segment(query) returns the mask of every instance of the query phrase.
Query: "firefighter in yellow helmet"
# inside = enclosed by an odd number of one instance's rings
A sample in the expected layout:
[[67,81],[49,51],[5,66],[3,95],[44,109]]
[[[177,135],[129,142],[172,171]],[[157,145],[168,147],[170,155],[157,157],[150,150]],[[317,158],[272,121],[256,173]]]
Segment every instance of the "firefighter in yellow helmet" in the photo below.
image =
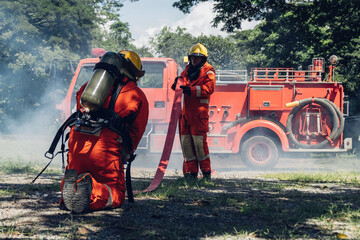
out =
[[[196,179],[200,168],[205,179],[211,179],[211,167],[209,151],[207,141],[207,133],[209,129],[209,107],[210,95],[214,92],[215,86],[215,70],[207,61],[208,53],[206,48],[202,44],[198,43],[191,47],[188,55],[189,63],[180,75],[183,79],[184,85],[179,87],[183,89],[184,99],[184,103],[179,123],[180,129],[181,146],[184,158],[184,163],[183,170],[185,178]],[[176,80],[171,88],[175,89],[176,84]]]
[[[80,213],[85,211],[119,207],[123,205],[126,191],[124,173],[124,163],[132,161],[135,156],[134,152],[145,130],[149,115],[148,102],[144,93],[136,84],[137,80],[144,75],[139,57],[135,52],[124,50],[117,53],[113,52],[108,52],[103,55],[99,63],[95,65],[93,76],[90,81],[82,86],[76,95],[77,105],[79,116],[70,131],[69,138],[68,164],[66,168],[65,175],[61,185],[62,205],[73,212]],[[94,104],[99,98],[100,104]],[[102,87],[111,82],[109,87]],[[91,89],[93,82],[96,87]],[[84,112],[85,107],[90,110]]]

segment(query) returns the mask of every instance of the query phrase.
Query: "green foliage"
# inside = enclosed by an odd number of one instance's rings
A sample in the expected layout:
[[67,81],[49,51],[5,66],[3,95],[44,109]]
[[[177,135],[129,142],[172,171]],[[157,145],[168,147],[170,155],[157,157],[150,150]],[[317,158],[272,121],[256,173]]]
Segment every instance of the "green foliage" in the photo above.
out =
[[[0,6],[0,131],[5,131],[4,120],[21,116],[25,109],[35,110],[44,105],[40,97],[50,87],[56,85],[57,91],[50,96],[47,104],[54,104],[63,98],[77,62],[80,58],[89,57],[91,48],[101,47],[109,51],[118,51],[122,49],[129,49],[138,52],[141,57],[153,57],[153,53],[161,57],[171,57],[181,64],[193,44],[200,42],[206,46],[209,52],[209,62],[217,69],[250,69],[254,67],[290,67],[306,69],[313,57],[324,57],[325,59],[334,54],[338,56],[340,61],[335,71],[336,80],[344,83],[346,93],[353,100],[351,107],[359,102],[360,76],[360,4],[359,0],[316,0],[312,1],[302,0],[215,0],[214,9],[216,16],[213,21],[214,27],[223,24],[223,29],[233,34],[225,38],[218,36],[193,36],[180,26],[174,30],[165,26],[150,42],[151,48],[147,47],[138,48],[133,45],[129,25],[120,20],[120,10],[124,1],[108,0],[37,0],[2,0]],[[187,14],[195,4],[209,0],[178,0],[173,5]],[[263,20],[254,30],[240,31],[243,20]],[[360,104],[356,107],[360,109]]]
[[223,38],[220,36],[206,36],[202,34],[197,37],[185,32],[186,28],[178,28],[174,30],[168,27],[164,27],[155,37],[151,39],[150,43],[155,50],[156,53],[163,57],[169,57],[175,59],[179,64],[183,63],[184,57],[188,55],[189,49],[195,44],[199,42],[207,48],[209,57],[208,60],[216,69],[243,69],[243,55],[236,45],[236,43],[233,38]]
[[95,49],[95,47],[100,47],[107,50],[108,51],[112,51],[117,52],[122,49],[128,49],[130,44],[131,43],[128,42],[132,40],[131,35],[128,28],[128,24],[120,21],[113,22],[110,26],[109,30],[107,30],[105,26],[104,26],[93,31],[94,41],[93,39],[92,45]]
[[[101,18],[98,18],[97,27],[92,31],[92,35],[93,39],[91,44],[92,48],[96,48],[100,47],[108,51],[112,51],[117,52],[125,49],[132,50],[138,53],[142,57],[153,57],[152,53],[151,53],[149,48],[143,47],[138,48],[130,42],[133,41],[131,33],[129,29],[129,24],[120,20],[120,10],[123,5],[121,2],[114,0],[98,0],[94,6],[97,12],[100,12]],[[129,0],[132,2],[139,1],[137,0]]]
[[215,36],[211,35],[209,36],[201,35],[198,37],[196,37],[194,43],[199,42],[203,44],[208,49],[209,55],[208,62],[212,64],[215,69],[234,69],[239,70],[244,69],[243,58],[244,60],[244,55],[236,45],[236,42],[231,38],[224,38],[220,36]]
[[185,32],[187,29],[178,27],[173,31],[170,27],[165,27],[150,40],[150,44],[154,49],[156,54],[159,54],[160,57],[169,57],[175,59],[176,62],[181,64],[185,55],[186,57],[190,48],[194,43],[194,37],[190,34]]
[[139,48],[136,47],[131,44],[129,49],[133,49],[140,57],[154,57],[154,55],[152,53],[150,48],[145,46],[143,46]]
[[[275,0],[271,1],[265,0],[215,0],[214,9],[216,16],[213,21],[213,26],[224,24],[222,29],[231,32],[241,29],[241,23],[245,20],[263,20],[254,30],[236,32],[233,36],[237,43],[239,51],[244,53],[246,65],[248,70],[252,67],[292,67],[306,69],[311,63],[311,59],[315,57],[322,57],[326,59],[335,53],[340,59],[336,72],[337,80],[343,82],[348,95],[360,99],[358,92],[360,88],[360,43],[359,39],[360,33],[360,0],[316,0],[312,1],[300,0]],[[178,0],[173,5],[185,13],[189,13],[194,5],[209,0]]]
[[[134,48],[129,42],[132,40],[127,24],[119,21],[119,10],[123,5],[116,0],[82,0],[78,1],[68,0],[3,0],[0,5],[0,91],[1,95],[0,104],[0,132],[6,131],[6,120],[17,119],[22,116],[25,110],[30,110],[34,111],[50,104],[50,109],[54,109],[55,105],[63,98],[76,66],[76,62],[81,58],[90,57],[90,51],[92,47],[102,47],[117,50],[121,48]],[[108,22],[110,27],[107,32],[101,31]],[[147,49],[142,49],[145,55]],[[48,90],[53,87],[56,91]]]
[[95,28],[95,23],[97,20],[97,16],[91,2],[86,0],[79,1],[61,0],[62,1],[46,0],[35,1],[27,0],[18,1],[22,4],[21,8],[24,9],[24,15],[28,20],[29,24],[36,28],[39,34],[39,40],[41,39],[46,45],[53,46],[59,46],[64,49],[68,49],[72,52],[76,52],[82,55],[89,53],[89,43],[91,40],[91,30]]

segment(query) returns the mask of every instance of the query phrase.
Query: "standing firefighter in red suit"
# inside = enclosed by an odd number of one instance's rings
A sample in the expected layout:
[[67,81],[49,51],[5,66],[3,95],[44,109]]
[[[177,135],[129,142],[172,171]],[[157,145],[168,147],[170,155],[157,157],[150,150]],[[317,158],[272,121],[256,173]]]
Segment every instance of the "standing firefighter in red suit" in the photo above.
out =
[[[207,61],[208,54],[206,49],[202,44],[198,43],[191,47],[188,56],[190,62],[180,76],[183,78],[184,86],[179,86],[183,89],[184,99],[184,104],[180,120],[180,134],[182,150],[185,161],[183,169],[185,178],[196,179],[198,174],[199,167],[205,179],[211,179],[211,168],[209,151],[207,143],[207,133],[209,130],[209,107],[210,95],[214,92],[215,86],[215,70]],[[176,79],[173,88],[174,89],[176,85]]]
[[145,130],[148,119],[148,102],[143,92],[137,85],[138,79],[144,75],[140,58],[135,52],[125,50],[117,53],[113,52],[106,52],[95,66],[93,75],[90,81],[80,88],[76,95],[78,116],[74,126],[70,129],[69,141],[68,164],[66,168],[65,175],[61,185],[62,197],[61,203],[68,209],[76,213],[80,213],[89,210],[94,210],[108,208],[115,208],[123,205],[125,198],[125,192],[124,163],[133,160],[135,150]]

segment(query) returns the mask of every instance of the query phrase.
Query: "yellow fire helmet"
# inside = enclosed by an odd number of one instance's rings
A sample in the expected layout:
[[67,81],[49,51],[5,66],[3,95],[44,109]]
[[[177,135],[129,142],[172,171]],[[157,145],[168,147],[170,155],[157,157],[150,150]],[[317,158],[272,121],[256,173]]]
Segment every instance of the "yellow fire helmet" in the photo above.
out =
[[208,57],[207,49],[202,44],[198,43],[194,45],[190,48],[189,55],[187,56],[197,56]]
[[[123,71],[125,75],[129,76],[128,77],[137,79],[142,77],[145,73],[144,69],[143,71],[142,69],[142,65],[141,60],[137,53],[134,52],[129,50],[122,50],[117,53],[121,55],[127,60],[128,60],[128,64],[124,64],[124,68],[120,70]],[[130,73],[130,77],[129,75]]]

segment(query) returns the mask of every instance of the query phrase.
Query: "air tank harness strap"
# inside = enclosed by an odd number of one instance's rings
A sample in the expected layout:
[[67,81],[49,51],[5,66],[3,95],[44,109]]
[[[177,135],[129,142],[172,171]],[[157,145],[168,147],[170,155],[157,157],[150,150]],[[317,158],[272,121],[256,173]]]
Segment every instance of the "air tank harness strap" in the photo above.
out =
[[[64,133],[67,127],[71,125],[75,122],[78,117],[79,111],[73,113],[61,126],[58,130],[51,144],[49,150],[43,155],[47,158],[50,159],[49,163],[45,166],[43,170],[36,176],[32,182],[33,184],[39,176],[45,171],[52,161],[55,156],[59,153],[62,153],[62,157],[63,171],[64,169],[64,153],[68,150],[65,150],[65,143],[68,139],[68,135],[67,135],[64,140]],[[62,140],[61,150],[54,155],[54,152],[58,143],[60,139],[61,136]]]
[[97,69],[102,69],[106,70],[112,74],[115,78],[121,81],[123,80],[124,76],[115,65],[110,64],[105,62],[98,62],[94,67],[94,72]]
[[[128,124],[133,121],[133,114],[125,118],[122,118],[115,113],[115,111],[107,109],[109,115],[108,128],[113,131],[120,135],[122,139],[122,157],[121,164],[127,165],[126,170],[126,186],[128,198],[128,202],[134,202],[132,187],[131,180],[131,162],[135,159],[136,155],[133,151],[132,139],[131,138],[129,132]],[[126,158],[128,153],[130,157],[129,157],[128,161]]]
[[[112,95],[110,101],[108,109],[107,109],[110,113],[109,128],[114,131],[118,133],[122,138],[122,164],[127,164],[126,171],[126,189],[128,197],[128,202],[133,203],[134,201],[132,186],[131,179],[131,162],[135,159],[136,155],[133,151],[133,147],[131,138],[129,133],[129,129],[126,125],[134,121],[134,117],[135,116],[131,115],[125,118],[118,116],[114,110],[116,101],[122,89],[130,80],[126,81],[127,82],[120,81],[116,86],[115,90]],[[126,151],[127,149],[130,156],[128,160],[125,159],[127,155]],[[121,86],[118,85],[121,84]]]

